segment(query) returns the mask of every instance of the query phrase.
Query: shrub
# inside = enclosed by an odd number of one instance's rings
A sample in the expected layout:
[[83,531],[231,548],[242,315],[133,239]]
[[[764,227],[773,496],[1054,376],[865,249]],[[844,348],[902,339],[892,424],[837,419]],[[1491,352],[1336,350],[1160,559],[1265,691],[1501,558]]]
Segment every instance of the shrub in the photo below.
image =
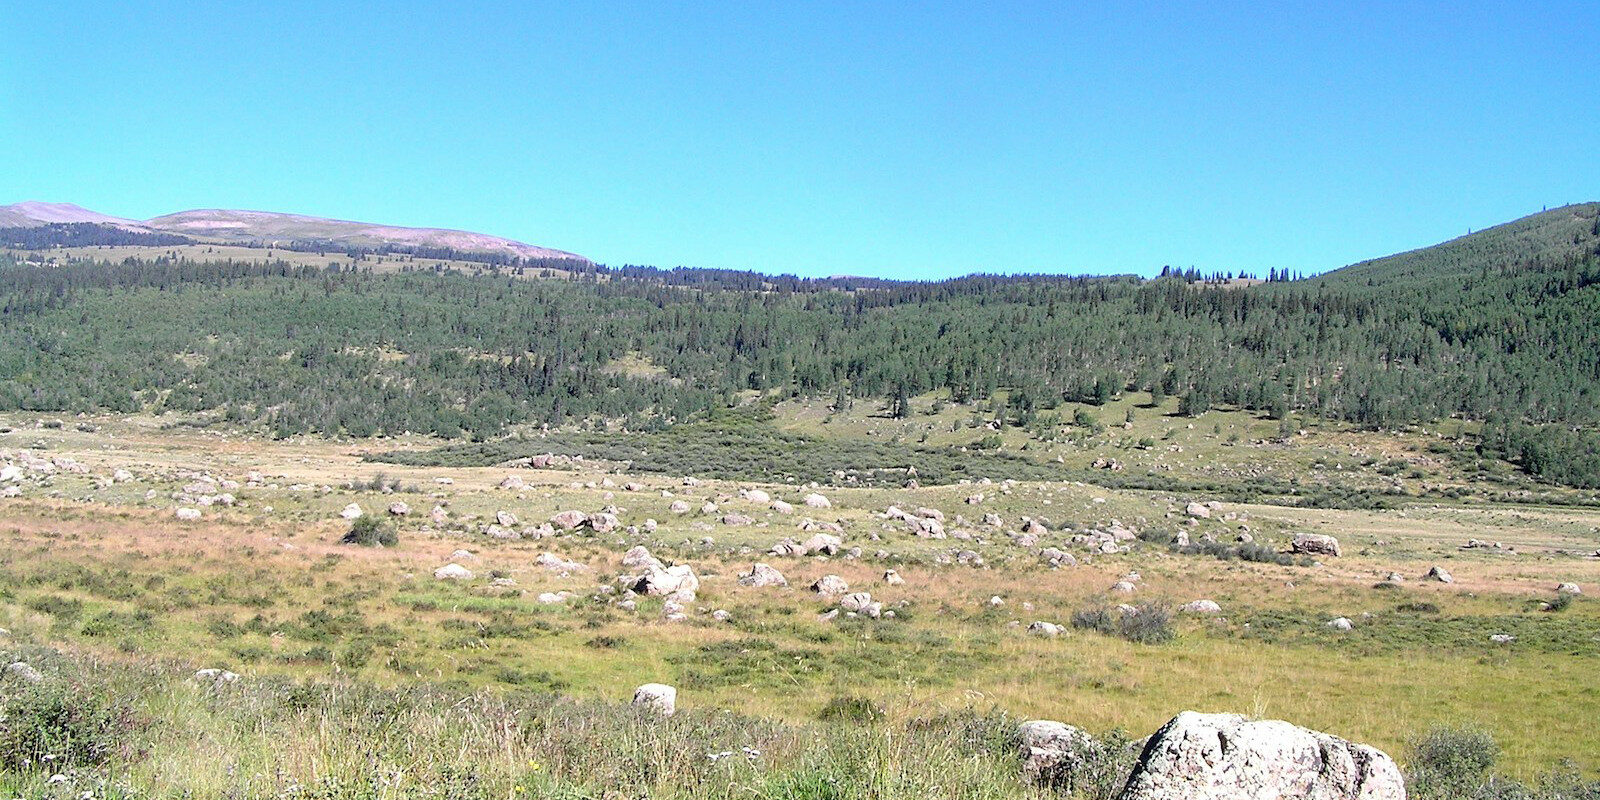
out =
[[1117,729],[1087,741],[1076,741],[1066,757],[1052,767],[1042,770],[1038,776],[1038,782],[1065,797],[1083,798],[1087,800],[1110,800],[1116,796],[1131,774],[1138,752],[1125,732]]
[[350,529],[341,540],[343,543],[367,546],[378,546],[391,547],[397,545],[398,539],[396,528],[392,522],[373,515],[365,515],[353,521]]
[[1471,797],[1486,781],[1499,752],[1498,746],[1487,731],[1466,727],[1456,728],[1440,726],[1432,729],[1412,742],[1408,783],[1413,797],[1422,800]]
[[1172,625],[1172,610],[1166,603],[1148,601],[1139,603],[1130,614],[1101,604],[1080,609],[1073,614],[1072,625],[1077,628],[1097,631],[1105,635],[1117,636],[1139,644],[1156,644],[1171,641],[1176,635]]
[[830,699],[818,713],[818,719],[823,721],[842,720],[860,723],[872,723],[882,720],[886,714],[884,710],[866,698],[844,695],[836,695]]
[[143,729],[148,724],[123,702],[104,693],[56,682],[46,682],[8,691],[0,704],[0,766],[7,770],[19,770],[49,762],[56,769],[65,766],[93,766],[115,758],[132,761],[140,755],[129,742],[135,740],[130,734]]

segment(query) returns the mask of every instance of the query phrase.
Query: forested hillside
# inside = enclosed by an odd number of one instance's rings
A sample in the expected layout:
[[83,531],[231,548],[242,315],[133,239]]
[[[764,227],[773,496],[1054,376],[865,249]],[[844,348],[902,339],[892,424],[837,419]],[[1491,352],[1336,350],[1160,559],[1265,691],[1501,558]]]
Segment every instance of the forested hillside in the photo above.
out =
[[[1064,400],[1102,402],[1130,389],[1180,397],[1185,414],[1227,404],[1281,416],[1292,409],[1377,427],[1455,415],[1513,423],[1591,426],[1600,421],[1600,229],[1594,204],[1560,209],[1453,242],[1305,281],[1214,288],[1177,278],[971,277],[937,283],[813,282],[736,273],[597,268],[569,280],[531,280],[422,271],[394,274],[155,259],[45,267],[0,261],[0,410],[220,412],[233,422],[260,424],[279,436],[307,432],[361,436],[406,431],[486,438],[522,422],[559,424],[578,418],[624,419],[631,428],[655,427],[728,405],[745,389],[804,395],[896,398],[944,389],[955,403],[989,398],[1003,388],[1011,421],[1024,422]],[[1531,431],[1503,426],[1497,440],[1515,454]]]

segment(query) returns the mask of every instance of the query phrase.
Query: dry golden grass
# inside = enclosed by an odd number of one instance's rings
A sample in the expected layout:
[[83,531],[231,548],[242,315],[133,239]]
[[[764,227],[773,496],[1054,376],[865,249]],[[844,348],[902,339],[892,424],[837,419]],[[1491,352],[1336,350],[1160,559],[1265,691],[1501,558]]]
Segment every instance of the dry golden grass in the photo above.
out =
[[[1600,713],[1599,609],[1587,599],[1556,615],[1535,609],[1560,580],[1600,587],[1600,561],[1574,555],[1595,550],[1600,510],[1450,506],[1367,512],[1224,504],[1198,530],[1229,536],[1247,526],[1265,540],[1308,529],[1338,534],[1347,553],[1320,566],[1279,566],[1172,553],[1155,545],[1054,571],[992,531],[987,545],[918,539],[880,517],[885,506],[931,506],[974,523],[986,511],[1087,527],[1115,520],[1143,529],[1177,530],[1185,498],[1080,485],[952,486],[908,490],[824,489],[836,507],[780,515],[738,498],[739,484],[713,481],[687,488],[675,477],[519,469],[529,488],[515,493],[495,488],[508,469],[380,467],[360,460],[364,452],[430,445],[426,440],[353,444],[313,440],[283,442],[198,430],[163,430],[158,419],[100,420],[100,431],[18,429],[0,447],[38,445],[89,466],[88,475],[59,474],[0,506],[0,622],[20,640],[63,644],[116,657],[129,652],[234,669],[252,678],[353,679],[387,687],[436,681],[473,687],[554,689],[578,696],[624,698],[641,682],[676,682],[684,705],[796,720],[811,718],[832,696],[850,694],[879,699],[901,717],[952,708],[990,708],[1144,735],[1181,709],[1232,711],[1286,719],[1400,752],[1405,738],[1437,722],[1478,723],[1497,734],[1512,770],[1528,774],[1570,758],[1592,773],[1600,763],[1578,720]],[[1076,629],[1055,640],[1029,636],[1022,630],[1034,619],[1068,624],[1075,610],[1110,598],[1107,587],[1132,569],[1144,575],[1137,597],[1220,602],[1223,619],[1179,618],[1176,642],[1144,646]],[[666,558],[692,563],[704,581],[691,623],[665,624],[649,599],[631,614],[586,597],[618,575],[622,550],[641,541]],[[535,523],[560,509],[620,506],[625,525],[657,518],[659,532],[497,542],[477,533],[422,531],[429,507],[446,504],[456,525],[472,530],[502,508]],[[869,558],[797,559],[762,555],[806,516],[841,521]],[[200,522],[177,522],[171,494],[187,481],[180,469],[239,479],[250,469],[267,474],[269,486],[239,488],[240,506],[207,508]],[[804,587],[830,572],[871,593],[902,616],[871,624],[817,621],[828,605]],[[368,549],[337,544],[347,525],[335,515],[352,500],[376,514],[397,498],[412,506],[396,549]],[[678,517],[666,510],[672,499],[721,499],[726,510],[753,515],[757,525],[729,527],[697,512]],[[462,547],[476,553],[470,585],[446,585],[430,575]],[[736,575],[759,560],[785,572],[788,589],[741,588]],[[563,578],[533,565],[543,551],[578,560],[591,571]],[[983,553],[985,568],[935,564],[933,556],[969,546]],[[338,488],[380,472],[402,484],[395,494]],[[1527,632],[1511,647],[1491,647],[1486,632],[1502,622]],[[1347,640],[1321,626],[1335,616],[1351,617],[1369,634]],[[1517,554],[1459,550],[1468,537],[1504,542]],[[75,618],[40,610],[43,597],[82,602]],[[1424,583],[1420,575],[1435,562],[1455,573],[1451,585]],[[122,466],[137,480],[100,488],[91,482]],[[1409,578],[1399,592],[1372,588],[1391,570]],[[211,751],[161,768],[206,770]],[[564,605],[541,605],[539,592],[575,591]],[[349,619],[315,631],[307,612]],[[804,487],[766,486],[797,505]],[[1402,603],[1432,603],[1437,612],[1397,613]],[[900,571],[906,586],[883,585],[885,567]],[[515,580],[512,589],[487,586],[490,572]],[[730,624],[710,621],[713,608],[731,612]],[[110,611],[109,631],[85,626]],[[976,507],[963,500],[980,489],[989,497]]]

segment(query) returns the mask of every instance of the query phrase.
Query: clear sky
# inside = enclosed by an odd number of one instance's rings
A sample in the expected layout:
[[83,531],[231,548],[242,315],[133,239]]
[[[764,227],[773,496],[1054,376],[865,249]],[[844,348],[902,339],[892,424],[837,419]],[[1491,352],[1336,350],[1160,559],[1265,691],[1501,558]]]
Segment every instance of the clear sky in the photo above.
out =
[[0,1],[0,204],[29,199],[69,202],[135,219],[197,207],[245,208],[480,231],[581,253],[603,262],[930,279],[977,271],[1152,272],[1167,264],[1211,270],[1323,269],[1432,243],[1563,203],[1600,199],[1600,2],[978,3],[901,2],[567,3],[115,3]]

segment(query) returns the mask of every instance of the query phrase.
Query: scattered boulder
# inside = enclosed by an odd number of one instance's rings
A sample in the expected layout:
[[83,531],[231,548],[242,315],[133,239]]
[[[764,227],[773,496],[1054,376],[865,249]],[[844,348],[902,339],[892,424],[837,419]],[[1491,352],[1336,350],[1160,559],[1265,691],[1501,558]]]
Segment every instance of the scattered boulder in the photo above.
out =
[[750,502],[758,504],[767,504],[771,502],[771,497],[769,493],[763,490],[757,489],[751,489],[741,492],[743,497]]
[[849,590],[848,583],[838,575],[823,575],[811,584],[810,589],[817,594],[834,596],[846,594]]
[[1284,798],[1314,798],[1318,800],[1403,800],[1406,796],[1401,771],[1383,751],[1280,721],[1252,721],[1235,714],[1205,714],[1185,711],[1170,721],[1148,740],[1118,800],[1278,800]]
[[787,502],[780,500],[775,500],[771,502],[771,509],[778,513],[786,515],[792,514],[795,510],[793,505]]
[[1492,643],[1499,644],[1509,644],[1515,641],[1516,637],[1514,635],[1504,634],[1494,634],[1489,637],[1489,639]]
[[347,520],[354,520],[360,518],[364,513],[360,506],[356,503],[352,502],[342,509],[339,516]]
[[549,522],[559,528],[569,531],[576,530],[588,521],[588,515],[580,511],[570,509],[558,513],[549,518]]
[[1027,629],[1028,633],[1052,638],[1059,636],[1065,631],[1065,627],[1058,624],[1042,621],[1035,621],[1029,625]]
[[676,699],[677,691],[674,687],[657,683],[650,683],[639,686],[636,690],[632,702],[632,707],[666,716],[672,716],[676,710]]
[[501,510],[496,512],[496,520],[498,524],[507,527],[515,527],[518,523],[518,519],[512,512]]
[[406,516],[411,512],[408,504],[402,501],[397,501],[390,504],[387,510],[390,515],[397,516]]
[[546,552],[539,555],[535,560],[535,565],[555,572],[570,573],[586,571],[587,567],[576,562],[562,558],[554,554]]
[[177,519],[187,521],[194,521],[201,519],[201,513],[198,509],[186,507],[181,507],[176,510],[175,514]]
[[1447,570],[1437,565],[1433,565],[1424,576],[1424,579],[1436,581],[1442,583],[1453,583],[1453,577]]
[[18,661],[9,664],[5,670],[5,674],[28,683],[39,683],[44,679],[42,674],[26,662]]
[[848,613],[855,613],[874,618],[879,617],[882,613],[881,604],[874,601],[868,592],[856,592],[842,596],[839,600],[839,609]]
[[435,570],[433,574],[436,579],[449,580],[469,580],[473,579],[474,575],[472,571],[456,563],[451,563]]
[[1123,594],[1130,594],[1136,591],[1136,586],[1129,581],[1123,580],[1116,583],[1111,587],[1111,591]]
[[843,547],[842,539],[835,535],[824,533],[817,533],[804,541],[801,545],[802,550],[809,555],[819,554],[824,555],[834,555],[841,551]]
[[749,572],[742,574],[738,580],[740,585],[751,587],[783,587],[788,585],[785,577],[776,569],[764,563],[754,563]]
[[885,571],[883,577],[883,581],[888,585],[904,585],[905,581],[903,577],[899,575],[897,571],[890,569]]
[[208,683],[218,687],[237,682],[241,676],[228,670],[217,668],[204,668],[196,671],[193,676],[194,680],[201,683]]
[[1210,509],[1204,504],[1197,502],[1191,502],[1187,504],[1185,511],[1188,516],[1196,518],[1208,518],[1211,516]]
[[609,533],[617,529],[620,525],[620,521],[616,514],[605,512],[600,512],[588,516],[586,523],[595,533]]
[[1353,629],[1353,624],[1351,620],[1345,617],[1338,617],[1328,622],[1327,626],[1339,631],[1349,631]]
[[[1022,759],[1024,774],[1033,779],[1052,774],[1065,767],[1070,769],[1077,754],[1086,751],[1093,741],[1086,732],[1074,726],[1050,720],[1033,720],[1021,723],[1018,727],[1019,753]],[[1035,623],[1030,628],[1041,625],[1059,628],[1048,623]]]
[[831,501],[826,497],[818,493],[809,493],[803,497],[802,503],[806,506],[812,508],[831,508]]
[[685,514],[689,512],[690,508],[689,504],[681,500],[674,500],[669,506],[669,512],[676,514]]
[[722,524],[729,526],[747,526],[755,523],[755,519],[747,515],[735,513],[731,513],[723,516],[721,519]]
[[1563,582],[1558,585],[1556,589],[1557,593],[1569,595],[1582,595],[1583,592],[1578,584],[1570,582]]
[[1197,614],[1217,614],[1221,613],[1221,607],[1215,602],[1208,599],[1201,599],[1182,605],[1179,610],[1186,613]]
[[1072,566],[1076,566],[1078,563],[1077,559],[1071,554],[1054,547],[1047,547],[1040,551],[1039,555],[1041,560],[1053,567]]
[[637,581],[633,589],[637,592],[648,595],[665,597],[682,602],[692,602],[699,587],[699,581],[692,568],[686,564],[669,567],[652,569]]
[[1295,535],[1291,541],[1291,553],[1336,557],[1341,556],[1342,552],[1337,538],[1329,535],[1310,533],[1301,533]]
[[504,490],[519,491],[526,489],[526,483],[523,478],[517,475],[507,475],[498,485],[499,488]]

